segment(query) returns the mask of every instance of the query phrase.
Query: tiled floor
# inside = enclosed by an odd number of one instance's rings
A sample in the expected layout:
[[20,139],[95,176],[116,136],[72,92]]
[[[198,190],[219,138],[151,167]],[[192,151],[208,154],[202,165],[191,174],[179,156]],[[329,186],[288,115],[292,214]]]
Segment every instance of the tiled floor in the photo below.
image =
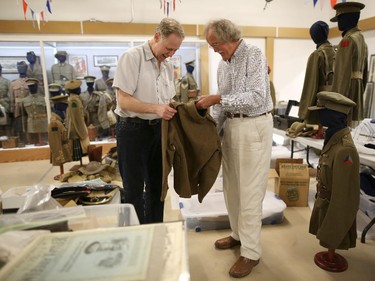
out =
[[[310,207],[288,207],[284,212],[284,219],[281,224],[267,225],[262,226],[262,239],[263,253],[260,264],[254,268],[253,272],[242,280],[270,281],[274,280],[283,281],[324,281],[329,280],[352,281],[370,281],[375,280],[375,236],[373,228],[369,233],[365,245],[357,239],[357,247],[348,251],[338,251],[349,262],[349,269],[341,273],[333,273],[322,270],[314,264],[313,257],[318,252],[324,250],[314,236],[308,233],[308,226],[311,213]],[[192,230],[187,230],[189,260],[191,277],[191,281],[206,281],[235,280],[228,275],[228,271],[239,255],[239,248],[232,250],[216,250],[213,245],[215,240],[228,235],[230,233],[228,229],[210,230],[199,232]],[[48,160],[8,163],[0,163],[0,188],[4,191],[11,187],[36,184],[57,184],[52,178],[59,173],[59,168],[51,166]],[[165,221],[181,220],[180,211],[174,208],[170,191],[166,201],[165,214]],[[363,229],[363,225],[369,220],[366,216],[360,215],[358,220],[359,230]],[[285,153],[285,157],[289,157],[288,150],[275,149],[275,157],[279,157]],[[314,193],[314,179],[311,179],[311,199]],[[64,165],[66,171],[77,162]],[[311,157],[311,162],[316,163],[318,157]],[[270,180],[268,188],[272,190],[273,180]],[[220,188],[221,183],[219,178],[215,188]],[[304,157],[303,151],[299,156]]]

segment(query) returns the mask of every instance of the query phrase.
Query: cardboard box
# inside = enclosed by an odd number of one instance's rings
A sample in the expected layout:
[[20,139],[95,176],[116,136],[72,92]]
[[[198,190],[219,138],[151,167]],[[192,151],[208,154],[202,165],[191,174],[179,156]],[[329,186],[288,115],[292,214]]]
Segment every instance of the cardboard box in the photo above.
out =
[[279,178],[278,179],[278,184],[275,185],[275,193],[285,202],[288,207],[303,207],[307,206],[308,200],[309,188],[309,184],[310,180],[308,167],[306,164],[302,164],[302,159],[276,159],[276,166]]

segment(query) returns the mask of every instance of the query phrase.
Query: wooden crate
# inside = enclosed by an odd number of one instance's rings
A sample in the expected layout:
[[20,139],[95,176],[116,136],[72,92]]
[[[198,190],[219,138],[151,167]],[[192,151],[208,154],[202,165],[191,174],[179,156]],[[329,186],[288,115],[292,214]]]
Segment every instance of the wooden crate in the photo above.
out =
[[2,145],[2,148],[6,149],[9,148],[16,148],[18,145],[18,137],[14,136],[16,137],[10,137],[6,140],[1,141]]

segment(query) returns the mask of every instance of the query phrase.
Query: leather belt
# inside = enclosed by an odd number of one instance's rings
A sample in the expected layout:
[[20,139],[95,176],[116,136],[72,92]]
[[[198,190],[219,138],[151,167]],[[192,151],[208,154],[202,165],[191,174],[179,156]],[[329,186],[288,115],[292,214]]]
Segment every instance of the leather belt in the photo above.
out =
[[136,117],[119,117],[119,120],[126,123],[144,124],[145,125],[156,125],[160,123],[161,121],[161,119],[155,119],[149,120],[143,119]]
[[257,115],[253,116],[249,116],[245,114],[237,113],[225,112],[224,114],[226,117],[231,119],[236,118],[253,118],[266,115],[271,112],[267,112]]

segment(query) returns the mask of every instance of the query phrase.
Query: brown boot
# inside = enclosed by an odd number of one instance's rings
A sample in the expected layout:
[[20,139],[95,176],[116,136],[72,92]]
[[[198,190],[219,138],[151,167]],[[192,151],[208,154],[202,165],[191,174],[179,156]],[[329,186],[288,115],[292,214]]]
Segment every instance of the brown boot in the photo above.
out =
[[239,258],[229,271],[229,275],[236,278],[240,278],[246,276],[250,274],[254,266],[255,267],[259,262],[259,260],[253,260],[240,256]]
[[219,249],[228,249],[236,246],[241,245],[241,242],[237,240],[235,240],[232,236],[228,236],[228,237],[223,238],[216,241],[215,243],[215,247]]

